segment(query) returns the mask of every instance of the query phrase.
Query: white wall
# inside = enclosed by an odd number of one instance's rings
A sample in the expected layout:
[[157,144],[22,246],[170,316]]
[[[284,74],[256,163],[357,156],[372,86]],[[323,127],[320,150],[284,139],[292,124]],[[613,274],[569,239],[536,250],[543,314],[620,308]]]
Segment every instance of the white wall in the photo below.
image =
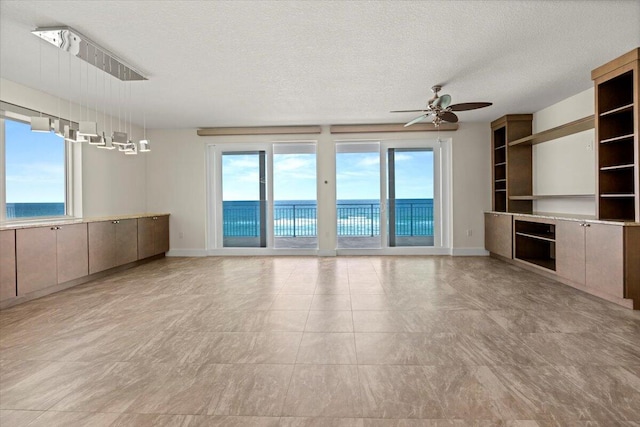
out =
[[[533,194],[550,195],[595,194],[595,154],[594,145],[595,133],[593,129],[533,146]],[[594,90],[591,88],[534,113],[533,124],[534,134],[594,114]],[[553,212],[595,215],[595,204],[594,197],[587,198],[550,200],[539,200],[534,202],[534,210],[541,212]]]
[[[152,143],[152,150],[149,154],[147,168],[147,207],[149,211],[171,212],[171,249],[174,254],[202,254],[206,247],[207,224],[206,193],[206,145],[217,143],[239,143],[310,139],[317,140],[319,189],[318,196],[320,210],[318,216],[319,227],[327,228],[335,223],[335,210],[332,205],[335,198],[335,140],[357,139],[361,140],[434,139],[438,136],[434,132],[374,134],[331,135],[327,127],[323,127],[323,133],[319,135],[298,136],[273,136],[198,137],[195,129],[147,131]],[[483,211],[490,209],[490,128],[488,123],[462,123],[457,132],[442,132],[442,138],[452,138],[452,207],[452,245],[456,254],[483,254],[484,240]],[[327,253],[335,249],[335,236],[330,233],[319,235],[319,253]],[[467,230],[471,230],[471,236],[467,236]],[[330,185],[324,185],[324,180],[328,181]]]
[[[81,160],[77,171],[81,178],[76,180],[75,185],[77,193],[75,199],[76,205],[81,204],[74,214],[89,217],[146,213],[146,154],[140,153],[136,156],[126,156],[116,150],[103,150],[87,145],[73,144],[76,152],[74,158]],[[5,79],[0,79],[0,99],[6,102],[53,115],[58,115],[58,98]],[[68,120],[68,101],[63,99],[61,117]],[[72,120],[77,121],[78,105],[72,104]],[[139,139],[142,133],[139,127],[133,126],[134,139]],[[101,118],[98,114],[99,128],[102,128]],[[90,111],[90,117],[94,113]]]

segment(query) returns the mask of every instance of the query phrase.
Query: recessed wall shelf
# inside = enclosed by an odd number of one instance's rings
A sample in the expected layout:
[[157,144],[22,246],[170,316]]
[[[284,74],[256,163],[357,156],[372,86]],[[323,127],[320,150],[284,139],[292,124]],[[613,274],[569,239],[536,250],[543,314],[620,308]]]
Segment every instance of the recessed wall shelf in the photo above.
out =
[[550,141],[559,138],[577,133],[594,128],[594,114],[575,121],[525,137],[509,143],[509,146],[524,145],[534,145]]

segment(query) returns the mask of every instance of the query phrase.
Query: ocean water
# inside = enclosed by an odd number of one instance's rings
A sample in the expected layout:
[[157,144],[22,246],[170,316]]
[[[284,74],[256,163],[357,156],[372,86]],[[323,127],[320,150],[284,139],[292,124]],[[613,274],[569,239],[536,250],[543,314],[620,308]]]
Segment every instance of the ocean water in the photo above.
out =
[[65,215],[65,203],[6,203],[6,219],[43,217],[60,216]]
[[[315,201],[291,200],[293,201],[275,201],[274,206],[274,235],[278,237],[317,237],[317,206]],[[339,236],[376,236],[380,234],[380,205],[378,200],[339,200],[337,204],[337,231]],[[397,236],[433,236],[433,199],[402,199],[396,201],[396,219],[395,223]],[[223,206],[223,228],[225,237],[256,237],[260,235],[260,201],[224,201]]]

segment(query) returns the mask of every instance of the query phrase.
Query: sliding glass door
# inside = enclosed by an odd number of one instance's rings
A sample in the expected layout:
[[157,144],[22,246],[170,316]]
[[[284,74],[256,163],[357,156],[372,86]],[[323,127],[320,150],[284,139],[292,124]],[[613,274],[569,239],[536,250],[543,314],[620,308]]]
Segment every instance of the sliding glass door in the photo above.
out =
[[222,221],[223,247],[267,247],[267,224],[266,155],[266,151],[247,151],[243,152],[222,152]]
[[436,224],[434,216],[434,153],[432,148],[387,148],[387,178],[388,246],[434,246],[434,224]]

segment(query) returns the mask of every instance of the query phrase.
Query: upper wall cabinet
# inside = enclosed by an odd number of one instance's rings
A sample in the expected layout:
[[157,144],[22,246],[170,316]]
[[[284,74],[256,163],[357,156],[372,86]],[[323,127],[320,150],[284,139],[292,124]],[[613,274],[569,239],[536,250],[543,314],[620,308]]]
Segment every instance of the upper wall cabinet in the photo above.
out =
[[640,82],[640,47],[592,71],[595,88],[595,121],[598,144],[597,157],[597,167],[598,215],[599,219],[626,220],[640,222],[640,174],[639,170]]

